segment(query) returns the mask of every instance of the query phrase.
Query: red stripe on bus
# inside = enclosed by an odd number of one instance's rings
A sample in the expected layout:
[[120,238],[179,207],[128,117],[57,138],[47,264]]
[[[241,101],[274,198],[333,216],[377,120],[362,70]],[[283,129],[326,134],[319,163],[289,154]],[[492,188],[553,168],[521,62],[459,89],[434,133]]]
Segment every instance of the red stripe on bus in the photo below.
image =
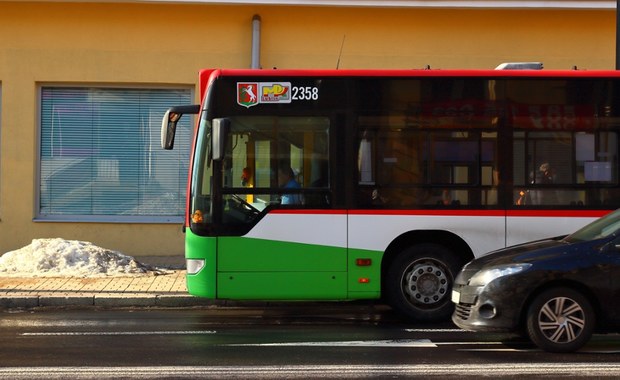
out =
[[350,210],[348,214],[355,215],[381,215],[404,216],[476,216],[497,217],[501,217],[505,216],[505,210],[440,210],[442,209],[434,210],[370,210]]
[[319,215],[356,215],[411,216],[441,216],[480,217],[567,217],[597,218],[603,216],[614,210],[376,210],[372,209],[350,210],[339,209],[335,210],[313,209],[277,209],[270,212],[274,214]]
[[601,217],[614,210],[507,210],[507,216],[512,217],[573,217],[596,218]]
[[328,210],[320,209],[275,209],[269,212],[271,214],[287,214],[310,215],[346,215],[348,210],[340,209]]

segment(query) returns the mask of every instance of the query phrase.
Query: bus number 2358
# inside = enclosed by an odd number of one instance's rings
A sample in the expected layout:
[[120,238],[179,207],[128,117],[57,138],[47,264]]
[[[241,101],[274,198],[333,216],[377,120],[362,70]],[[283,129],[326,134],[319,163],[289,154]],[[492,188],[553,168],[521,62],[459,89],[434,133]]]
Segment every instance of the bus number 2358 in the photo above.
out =
[[292,89],[292,100],[318,100],[319,96],[319,91],[318,87],[314,87],[308,86],[304,87],[298,86],[294,86]]

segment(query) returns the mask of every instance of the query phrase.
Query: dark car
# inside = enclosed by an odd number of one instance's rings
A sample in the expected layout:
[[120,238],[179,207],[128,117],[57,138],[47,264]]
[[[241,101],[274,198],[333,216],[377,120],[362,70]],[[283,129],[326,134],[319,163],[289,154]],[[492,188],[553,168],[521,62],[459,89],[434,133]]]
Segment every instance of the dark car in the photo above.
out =
[[620,210],[616,210],[568,236],[527,243],[492,252],[468,263],[458,274],[453,288],[452,299],[456,306],[452,319],[455,324],[463,329],[477,331],[499,331],[525,333],[538,347],[551,352],[569,352],[577,350],[587,343],[595,331],[600,332],[620,331]]

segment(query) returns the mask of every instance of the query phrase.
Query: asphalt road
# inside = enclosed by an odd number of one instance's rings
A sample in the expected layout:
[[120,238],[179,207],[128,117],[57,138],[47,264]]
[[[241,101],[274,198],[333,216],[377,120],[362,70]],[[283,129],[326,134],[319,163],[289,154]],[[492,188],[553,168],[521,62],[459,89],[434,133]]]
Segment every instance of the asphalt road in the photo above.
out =
[[7,313],[0,314],[0,378],[51,378],[249,378],[391,378],[434,377],[438,378],[489,377],[517,378],[620,377],[620,335],[598,335],[580,352],[573,354],[551,354],[540,351],[519,337],[505,334],[482,334],[462,331],[450,324],[416,325],[405,323],[388,310],[366,313],[354,308],[330,308],[319,310],[302,307],[277,308],[121,310],[55,311]]

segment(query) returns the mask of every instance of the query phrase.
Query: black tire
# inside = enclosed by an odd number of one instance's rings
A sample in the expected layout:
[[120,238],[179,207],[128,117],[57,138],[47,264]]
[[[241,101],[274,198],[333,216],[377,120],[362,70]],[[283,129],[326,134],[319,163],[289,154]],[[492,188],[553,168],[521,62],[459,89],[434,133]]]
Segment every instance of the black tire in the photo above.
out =
[[449,250],[442,246],[434,244],[423,244],[411,247],[400,253],[391,264],[386,273],[385,286],[385,297],[390,306],[409,318],[417,321],[430,322],[445,321],[450,319],[454,309],[454,305],[451,301],[451,290],[456,275],[464,263]]
[[530,338],[537,346],[546,351],[559,353],[572,352],[578,350],[590,340],[595,327],[595,314],[589,301],[583,294],[573,289],[564,287],[550,289],[537,296],[532,302],[527,311],[527,331]]

